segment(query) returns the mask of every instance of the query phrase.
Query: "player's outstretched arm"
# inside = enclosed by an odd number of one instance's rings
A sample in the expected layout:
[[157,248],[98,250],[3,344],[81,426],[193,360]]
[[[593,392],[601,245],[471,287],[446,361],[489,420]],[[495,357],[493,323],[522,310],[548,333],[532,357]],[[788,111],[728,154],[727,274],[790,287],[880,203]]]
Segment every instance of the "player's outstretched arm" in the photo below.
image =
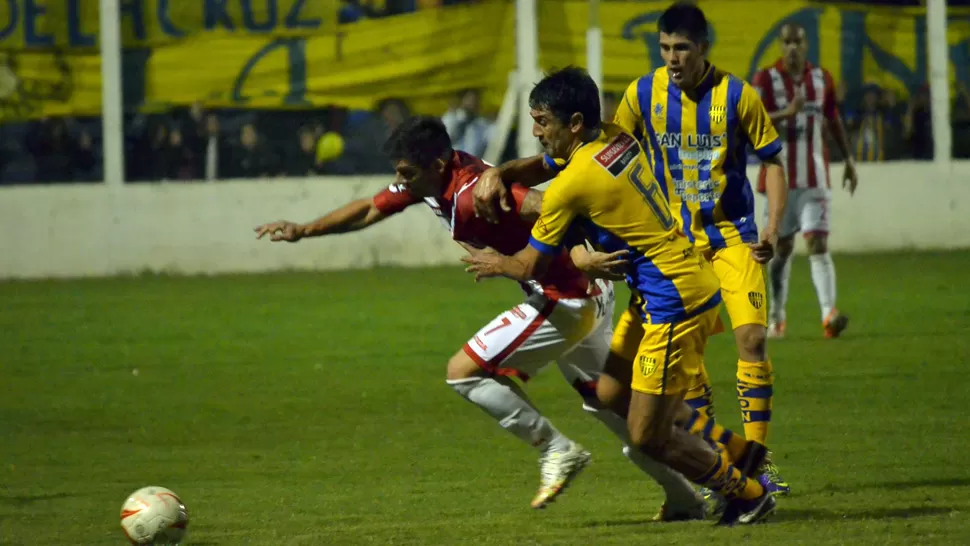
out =
[[377,206],[372,197],[353,201],[309,223],[301,224],[285,221],[280,221],[266,224],[256,227],[257,239],[261,239],[268,234],[271,241],[296,242],[304,238],[351,232],[365,228],[382,220],[387,216]]
[[473,193],[475,215],[491,223],[499,222],[500,211],[511,212],[513,205],[508,197],[508,188],[514,183],[530,188],[552,179],[557,174],[547,162],[542,154],[533,157],[513,160],[504,163],[497,167],[492,167],[483,172],[475,186]]
[[489,250],[475,252],[460,259],[468,265],[466,272],[475,274],[475,281],[493,277],[505,277],[522,282],[539,278],[545,274],[553,257],[540,252],[529,244],[513,256],[508,256]]

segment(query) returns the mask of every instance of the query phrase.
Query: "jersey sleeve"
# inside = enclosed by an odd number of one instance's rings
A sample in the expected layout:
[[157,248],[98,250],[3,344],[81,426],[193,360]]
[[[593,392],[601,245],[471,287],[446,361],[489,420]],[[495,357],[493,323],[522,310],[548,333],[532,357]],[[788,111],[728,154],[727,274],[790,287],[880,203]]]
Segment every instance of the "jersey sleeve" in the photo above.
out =
[[623,130],[634,135],[643,135],[643,118],[637,92],[639,79],[631,83],[628,87],[617,107],[614,117],[613,123],[620,126]]
[[782,149],[781,141],[766,109],[764,104],[753,87],[744,82],[737,108],[741,128],[753,147],[756,154],[761,161],[770,159],[777,155]]
[[823,71],[824,92],[822,109],[824,117],[831,121],[835,121],[839,117],[838,103],[834,81],[831,75],[828,71]]
[[419,202],[421,200],[413,196],[406,184],[399,184],[395,183],[386,188],[374,195],[373,200],[374,204],[379,211],[386,216],[389,216],[401,212],[410,206]]
[[555,254],[559,252],[573,221],[577,217],[576,181],[560,174],[559,179],[552,183],[544,193],[542,203],[542,211],[532,230],[529,244],[541,252],[547,254]]

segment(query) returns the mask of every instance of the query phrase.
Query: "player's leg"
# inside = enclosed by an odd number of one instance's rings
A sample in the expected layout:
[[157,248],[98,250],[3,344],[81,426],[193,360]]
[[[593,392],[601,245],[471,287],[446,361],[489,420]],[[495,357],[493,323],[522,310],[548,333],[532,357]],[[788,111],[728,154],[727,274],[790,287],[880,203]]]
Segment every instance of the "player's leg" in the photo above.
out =
[[779,228],[779,237],[774,256],[767,266],[770,291],[768,338],[779,338],[784,337],[786,328],[786,309],[791,268],[791,258],[794,246],[795,235],[800,229],[801,208],[803,204],[802,194],[804,190],[794,189],[789,191],[786,208],[783,214]]
[[564,337],[551,320],[556,306],[555,302],[521,304],[502,314],[479,331],[448,363],[447,382],[458,394],[478,406],[512,434],[540,451],[540,487],[532,505],[540,509],[557,496],[589,462],[590,454],[580,445],[567,438],[544,417],[509,376],[518,376],[524,381],[577,342]]
[[820,307],[824,334],[828,338],[837,338],[848,325],[848,317],[840,312],[836,306],[836,274],[834,264],[827,245],[829,229],[829,213],[830,191],[823,188],[812,189],[810,197],[802,211],[802,223],[809,255],[811,274]]
[[783,338],[786,331],[786,309],[791,268],[792,255],[794,247],[794,234],[778,238],[774,257],[769,261],[768,270],[770,292],[768,338]]
[[[747,246],[738,245],[718,250],[713,259],[714,268],[720,280],[722,296],[734,330],[739,356],[737,367],[737,395],[742,414],[745,438],[766,444],[773,407],[773,366],[766,349],[767,328],[766,289],[763,266],[754,261]],[[765,469],[762,482],[774,493],[786,494],[791,491],[789,485],[782,479],[774,465],[768,465]]]
[[633,368],[632,392],[628,418],[628,427],[632,444],[648,455],[667,464],[695,483],[709,488],[728,499],[729,505],[720,523],[754,523],[774,511],[774,501],[758,481],[749,478],[763,458],[765,447],[755,442],[748,442],[748,448],[738,465],[747,471],[747,475],[726,457],[716,451],[701,437],[689,433],[679,421],[685,411],[701,419],[699,412],[688,408],[682,399],[693,377],[698,374],[703,358],[704,346],[717,318],[717,308],[680,323],[647,325]]
[[[625,419],[628,405],[631,362],[635,354],[626,359],[625,385],[621,390],[618,379],[605,373],[604,362],[611,356],[615,359],[620,357],[611,351],[611,339],[616,340],[611,322],[613,313],[611,304],[608,314],[598,327],[574,349],[556,361],[565,379],[584,398],[583,409],[606,426],[623,444],[623,454],[643,472],[651,477],[665,490],[665,503],[659,514],[654,517],[654,521],[673,521],[705,518],[705,502],[686,479],[668,467],[652,459],[640,451],[631,448]],[[610,389],[620,397],[615,400],[625,400],[621,413],[612,410],[597,398],[598,386],[600,380],[615,383]],[[636,347],[642,335],[638,320],[634,314],[635,328],[622,318],[619,324],[622,333],[636,335]]]

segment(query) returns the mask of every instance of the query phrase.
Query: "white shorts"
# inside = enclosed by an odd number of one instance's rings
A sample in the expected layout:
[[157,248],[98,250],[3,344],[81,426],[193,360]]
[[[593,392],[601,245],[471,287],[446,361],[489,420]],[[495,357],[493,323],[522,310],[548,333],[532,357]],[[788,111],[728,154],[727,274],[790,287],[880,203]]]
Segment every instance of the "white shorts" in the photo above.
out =
[[525,381],[534,376],[553,360],[557,361],[570,383],[580,380],[586,384],[594,381],[602,370],[609,352],[615,299],[612,283],[598,280],[596,284],[600,293],[589,298],[553,300],[539,294],[532,295],[523,303],[503,313],[480,330],[463,347],[464,352],[486,371],[493,374],[515,376]]
[[[790,237],[798,232],[827,234],[829,230],[829,215],[831,195],[831,190],[826,188],[798,188],[789,190],[786,207],[779,226],[779,237]],[[765,214],[767,220],[767,208]]]

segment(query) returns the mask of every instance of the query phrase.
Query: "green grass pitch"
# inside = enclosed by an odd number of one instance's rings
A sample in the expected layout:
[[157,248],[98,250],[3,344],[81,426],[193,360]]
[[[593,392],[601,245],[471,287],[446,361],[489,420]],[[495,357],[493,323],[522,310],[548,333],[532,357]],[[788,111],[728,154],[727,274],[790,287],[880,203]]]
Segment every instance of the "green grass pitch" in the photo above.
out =
[[[477,284],[458,268],[186,278],[152,277],[0,284],[0,545],[124,544],[117,517],[125,495],[143,485],[161,485],[179,492],[190,510],[189,545],[553,545],[750,543],[755,544],[970,544],[970,443],[968,409],[970,394],[970,252],[836,256],[840,305],[853,319],[844,339],[823,340],[806,258],[794,263],[788,339],[769,344],[776,371],[775,419],[769,442],[793,491],[767,525],[719,530],[710,523],[647,524],[661,501],[658,491],[623,458],[618,441],[582,411],[580,401],[552,367],[526,387],[538,405],[563,431],[592,450],[594,463],[548,511],[533,511],[527,506],[538,483],[537,455],[444,385],[445,361],[479,326],[521,298],[514,283],[499,280]],[[729,427],[740,427],[733,385],[736,356],[730,336],[714,338],[707,353],[720,417]]]

